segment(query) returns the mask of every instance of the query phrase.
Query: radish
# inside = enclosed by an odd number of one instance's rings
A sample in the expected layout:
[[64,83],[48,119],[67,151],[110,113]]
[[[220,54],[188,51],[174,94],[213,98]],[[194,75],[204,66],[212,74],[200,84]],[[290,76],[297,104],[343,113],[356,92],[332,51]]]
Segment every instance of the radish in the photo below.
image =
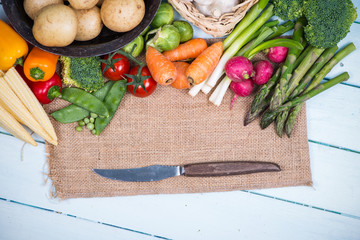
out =
[[286,47],[279,46],[275,47],[272,47],[264,51],[270,61],[277,63],[281,63],[281,62],[285,61],[286,58],[288,53],[288,48]]
[[254,73],[255,73],[254,77],[252,77],[253,82],[256,84],[261,85],[267,83],[271,77],[273,73],[273,68],[272,64],[268,61],[264,60],[263,60],[256,62],[254,65]]
[[236,82],[232,81],[230,85],[231,90],[235,93],[235,95],[232,100],[231,103],[230,109],[234,108],[233,107],[233,105],[238,96],[245,97],[251,94],[254,88],[254,86],[253,82],[249,79],[246,80],[241,82]]
[[253,72],[253,68],[252,64],[249,59],[246,58],[241,56],[236,56],[227,61],[226,65],[225,66],[225,72],[228,78],[235,82],[240,82],[250,78],[252,76]]

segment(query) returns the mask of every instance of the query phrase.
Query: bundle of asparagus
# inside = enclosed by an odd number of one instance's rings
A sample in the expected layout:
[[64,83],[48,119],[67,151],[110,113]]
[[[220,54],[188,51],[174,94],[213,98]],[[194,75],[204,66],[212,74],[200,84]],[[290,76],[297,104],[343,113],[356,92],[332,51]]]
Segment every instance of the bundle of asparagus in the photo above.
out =
[[297,117],[305,101],[309,99],[342,81],[346,81],[349,77],[348,73],[343,73],[336,77],[324,83],[320,83],[336,64],[356,49],[352,42],[342,49],[334,56],[339,47],[336,46],[325,49],[316,48],[310,45],[306,47],[307,43],[304,37],[304,26],[306,22],[304,18],[299,18],[294,26],[293,40],[300,42],[305,47],[302,52],[296,49],[290,49],[287,58],[282,67],[280,67],[267,84],[263,85],[256,95],[252,103],[250,110],[245,118],[244,125],[248,124],[265,112],[261,120],[261,129],[268,127],[275,120],[277,133],[281,138],[284,130],[289,138],[290,137]]

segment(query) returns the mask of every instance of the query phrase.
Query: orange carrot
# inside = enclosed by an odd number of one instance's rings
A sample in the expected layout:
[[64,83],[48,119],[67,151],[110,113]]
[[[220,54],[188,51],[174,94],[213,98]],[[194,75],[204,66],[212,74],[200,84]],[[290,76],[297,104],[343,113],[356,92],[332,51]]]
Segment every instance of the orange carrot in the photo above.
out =
[[204,39],[198,38],[200,39],[194,39],[190,40],[185,43],[181,44],[176,48],[172,50],[163,52],[163,55],[169,59],[171,61],[177,61],[189,59],[198,57],[207,47],[207,43]]
[[202,82],[212,73],[219,61],[223,51],[223,47],[222,42],[218,42],[213,44],[200,54],[191,64],[188,68],[186,72],[186,74],[188,81],[192,84],[198,84]]
[[185,72],[186,74],[186,70],[190,65],[190,64],[186,62],[173,62],[174,66],[175,65],[177,73],[176,78],[176,80],[170,85],[173,87],[179,89],[186,89],[190,88],[190,84],[188,81]]
[[153,47],[149,46],[147,49],[146,54],[146,62],[151,74],[155,81],[162,85],[168,85],[175,81],[176,77],[176,69],[174,64]]

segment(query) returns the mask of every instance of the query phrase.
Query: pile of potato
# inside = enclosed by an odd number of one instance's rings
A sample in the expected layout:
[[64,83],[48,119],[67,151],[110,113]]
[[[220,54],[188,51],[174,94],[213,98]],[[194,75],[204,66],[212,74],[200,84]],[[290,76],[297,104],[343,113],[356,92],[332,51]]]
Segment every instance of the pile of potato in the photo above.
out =
[[74,40],[81,41],[87,41],[93,39],[99,35],[104,25],[111,30],[117,32],[126,32],[131,30],[137,26],[142,20],[145,14],[145,5],[143,0],[70,0],[66,1],[62,0],[24,0],[24,8],[27,14],[34,22],[32,31],[35,38],[40,44],[50,47],[63,47],[71,44]]

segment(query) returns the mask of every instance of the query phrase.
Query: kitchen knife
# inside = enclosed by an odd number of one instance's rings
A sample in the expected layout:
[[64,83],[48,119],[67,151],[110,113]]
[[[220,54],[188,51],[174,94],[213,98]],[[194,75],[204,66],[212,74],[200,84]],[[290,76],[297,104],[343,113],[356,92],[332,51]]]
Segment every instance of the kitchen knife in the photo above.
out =
[[116,180],[131,182],[146,182],[157,181],[168,178],[183,175],[187,177],[208,177],[223,176],[247,174],[263,172],[274,172],[281,171],[281,170],[278,164],[267,162],[245,161],[229,161],[227,162],[213,162],[189,164],[182,166],[153,165],[147,167],[124,169],[93,169],[94,172],[103,177]]

